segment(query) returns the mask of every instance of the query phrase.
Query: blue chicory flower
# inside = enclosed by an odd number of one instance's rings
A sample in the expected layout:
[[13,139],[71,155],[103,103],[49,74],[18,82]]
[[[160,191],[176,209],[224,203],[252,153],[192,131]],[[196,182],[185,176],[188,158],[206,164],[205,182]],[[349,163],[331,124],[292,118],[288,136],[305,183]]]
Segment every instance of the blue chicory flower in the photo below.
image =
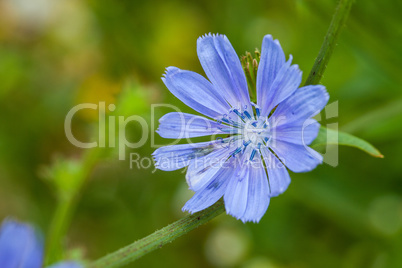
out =
[[302,74],[297,65],[291,65],[292,57],[287,61],[279,42],[267,34],[263,40],[256,81],[257,103],[251,102],[246,79],[239,58],[226,36],[209,34],[198,39],[197,44],[198,57],[209,81],[199,74],[169,66],[162,80],[170,91],[184,103],[196,111],[210,118],[185,113],[171,112],[162,117],[157,131],[162,137],[176,139],[215,135],[223,136],[208,142],[165,146],[158,149],[153,153],[157,168],[167,171],[175,170],[188,166],[186,177],[189,188],[196,193],[185,205],[182,210],[192,213],[202,210],[212,205],[223,196],[227,213],[245,222],[249,221],[258,222],[266,212],[271,198],[283,193],[288,187],[290,180],[287,168],[294,172],[308,172],[322,162],[322,156],[307,146],[316,138],[320,126],[318,122],[311,118],[321,111],[328,102],[329,96],[323,85],[300,86]]
[[[30,225],[17,222],[13,220],[6,219],[3,223],[0,230],[0,268],[41,268],[43,263],[43,252],[44,252],[42,239],[36,234],[34,229]],[[60,262],[48,268],[82,268],[80,264],[73,262]]]

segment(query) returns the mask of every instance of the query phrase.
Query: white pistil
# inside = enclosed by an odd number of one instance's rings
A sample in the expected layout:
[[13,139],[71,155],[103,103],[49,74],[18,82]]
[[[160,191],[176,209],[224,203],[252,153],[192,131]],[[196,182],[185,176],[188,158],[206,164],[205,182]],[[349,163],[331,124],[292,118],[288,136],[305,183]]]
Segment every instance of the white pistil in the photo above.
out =
[[224,126],[221,130],[226,133],[239,134],[235,136],[243,140],[243,144],[232,152],[232,155],[235,156],[244,150],[247,146],[251,146],[252,150],[249,161],[253,161],[255,155],[260,149],[261,145],[267,146],[270,139],[270,127],[269,123],[266,118],[260,117],[260,110],[258,106],[254,105],[256,114],[250,114],[247,110],[242,111],[235,108],[230,110],[229,114],[235,115],[235,119],[230,118],[226,113],[220,121],[235,127],[231,129],[230,127],[226,128]]

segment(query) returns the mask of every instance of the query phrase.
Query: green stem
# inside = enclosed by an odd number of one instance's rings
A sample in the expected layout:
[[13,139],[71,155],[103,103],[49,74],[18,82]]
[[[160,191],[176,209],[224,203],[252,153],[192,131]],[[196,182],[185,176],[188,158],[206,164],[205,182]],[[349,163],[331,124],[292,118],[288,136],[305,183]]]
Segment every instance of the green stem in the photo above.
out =
[[157,249],[181,236],[214,218],[224,212],[224,206],[222,201],[218,201],[216,204],[204,210],[185,217],[161,229],[146,237],[135,242],[96,261],[88,266],[90,268],[115,267],[119,267],[134,261],[139,258]]
[[55,263],[63,258],[63,240],[70,224],[72,216],[74,212],[78,198],[77,197],[97,160],[99,158],[100,150],[99,148],[93,148],[85,153],[83,157],[82,164],[78,172],[70,175],[72,180],[77,180],[77,187],[71,192],[63,193],[61,189],[58,194],[58,200],[55,212],[51,221],[46,243],[45,265],[49,265]]
[[311,85],[318,84],[320,81],[326,68],[333,51],[336,45],[338,38],[350,12],[353,0],[340,0],[338,4],[325,38],[318,55],[315,61],[312,69],[304,85]]
[[60,199],[57,204],[56,210],[53,216],[50,227],[46,244],[47,249],[45,261],[45,264],[50,265],[58,260],[62,259],[62,241],[61,241],[65,234],[68,226],[67,222],[70,222],[70,218],[72,213],[74,204],[73,203],[73,198],[69,197],[68,198]]
[[[187,216],[148,236],[114,252],[94,262],[87,267],[91,268],[118,267],[127,264],[157,249],[203,224],[224,212],[224,206],[221,200],[214,205],[200,212]],[[319,83],[334,48],[340,32],[348,16],[353,0],[340,0],[337,7],[324,41],[314,65],[306,82],[306,85],[315,84]]]

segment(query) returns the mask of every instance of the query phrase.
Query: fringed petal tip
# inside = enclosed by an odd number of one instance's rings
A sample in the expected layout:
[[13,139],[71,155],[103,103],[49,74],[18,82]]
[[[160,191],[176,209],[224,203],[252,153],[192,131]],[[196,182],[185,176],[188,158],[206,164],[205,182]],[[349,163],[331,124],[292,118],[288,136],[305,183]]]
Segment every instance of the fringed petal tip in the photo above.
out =
[[[289,56],[287,62],[290,66],[293,60],[293,58],[292,54],[289,54]],[[298,66],[297,64],[296,66]]]
[[261,217],[257,219],[252,219],[240,218],[240,220],[244,223],[251,222],[256,224],[260,222],[259,221],[263,218]]
[[11,217],[8,217],[4,219],[2,224],[1,225],[0,233],[12,230],[12,232],[25,232],[23,231],[35,233],[35,231],[33,227],[28,224],[21,222],[18,221]]
[[299,76],[301,77],[302,76],[302,72],[299,67],[300,66],[296,64],[292,64],[290,68],[293,68],[296,72],[298,75]]
[[[238,220],[240,220],[244,223],[250,222],[257,223],[262,219],[263,215],[256,217],[251,218],[245,217],[237,217],[239,216],[232,214],[234,213],[228,212],[226,209],[226,214],[232,216]],[[199,210],[195,209],[195,210],[188,206],[187,202],[183,207],[182,210],[182,212],[186,212],[192,215],[193,214],[198,212],[202,210]]]
[[158,149],[154,151],[151,155],[153,160],[155,164],[155,167],[158,168],[160,164],[160,157],[157,155],[159,154]]
[[180,72],[180,69],[176,67],[172,66],[168,66],[170,67],[165,68],[165,72],[163,74],[161,78],[164,83],[165,83],[165,81],[167,77],[175,74],[176,73]]
[[237,219],[237,220],[241,220],[244,223],[250,222],[255,223],[259,223],[259,222],[262,218],[265,213],[262,215],[255,217],[245,217],[243,216],[239,217],[239,216],[232,213],[226,209],[226,214],[231,216]]
[[290,68],[294,69],[301,77],[302,73],[301,69],[300,69],[298,64],[292,64],[293,58],[292,54],[289,54],[288,60],[286,62],[286,66],[287,64],[288,68]]
[[193,209],[188,205],[188,201],[182,208],[182,212],[186,212],[192,215],[193,214],[198,212],[201,211],[200,209],[196,210],[198,209]]
[[18,225],[19,223],[19,222],[10,217],[6,217],[3,221],[0,226],[1,229],[0,230],[4,228],[7,228],[9,226]]
[[264,36],[263,41],[266,41],[273,42],[277,45],[282,49],[280,43],[278,39],[273,39],[273,36],[270,34],[268,34]]
[[152,155],[154,159],[155,161],[155,157],[158,153],[159,148],[155,150],[151,155]]
[[317,85],[317,86],[322,93],[323,97],[326,101],[327,104],[328,102],[330,97],[328,92],[327,91],[325,86],[321,85]]
[[187,212],[191,214],[192,214],[191,210],[187,207],[187,203],[182,207],[181,211],[182,209],[182,212]]
[[222,38],[226,40],[228,40],[228,37],[227,39],[226,35],[221,34],[217,33],[213,33],[209,32],[208,34],[205,34],[201,36],[197,39],[197,42],[199,42],[207,38]]
[[156,150],[151,154],[154,164],[155,168],[158,169],[159,169],[160,164],[159,161],[157,154],[158,154],[157,150]]
[[314,94],[316,98],[322,98],[324,101],[325,99],[325,105],[321,107],[321,106],[316,108],[321,108],[320,111],[323,109],[329,100],[330,97],[326,88],[324,85],[309,85],[307,86],[302,87],[299,89],[303,89],[308,88],[309,91],[316,91]]

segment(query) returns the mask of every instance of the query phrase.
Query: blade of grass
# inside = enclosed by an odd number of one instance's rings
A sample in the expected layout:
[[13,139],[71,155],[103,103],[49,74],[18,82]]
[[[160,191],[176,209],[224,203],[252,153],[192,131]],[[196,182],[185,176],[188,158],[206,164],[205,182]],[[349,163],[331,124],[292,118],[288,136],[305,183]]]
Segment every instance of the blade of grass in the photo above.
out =
[[322,127],[321,126],[319,133],[317,137],[310,146],[312,148],[326,147],[328,144],[335,145],[341,145],[353,147],[357,148],[369,154],[374,157],[381,158],[385,157],[372,145],[366,141],[347,133]]

